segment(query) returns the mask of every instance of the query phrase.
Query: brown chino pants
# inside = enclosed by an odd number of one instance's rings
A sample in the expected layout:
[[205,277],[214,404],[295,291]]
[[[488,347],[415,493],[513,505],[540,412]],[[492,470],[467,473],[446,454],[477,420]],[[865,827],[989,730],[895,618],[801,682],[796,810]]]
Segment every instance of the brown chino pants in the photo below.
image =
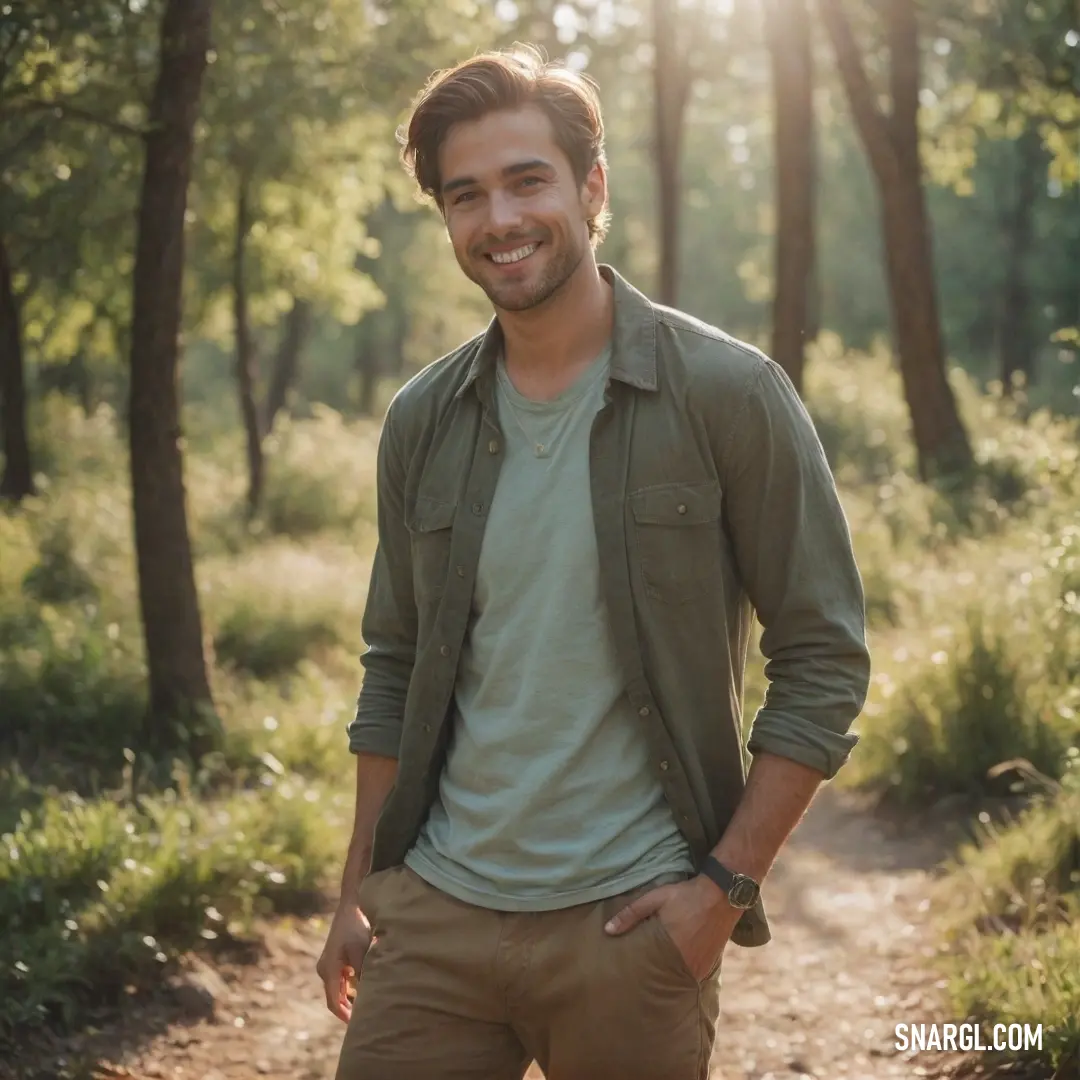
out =
[[534,1058],[549,1080],[707,1080],[719,1006],[720,971],[699,982],[686,966],[676,945],[655,916],[616,938],[604,934],[603,925],[621,907],[653,886],[646,886],[606,900],[543,913],[501,913],[463,903],[430,886],[407,867],[400,866],[366,878],[359,898],[377,936],[366,958],[338,1063],[337,1080],[520,1080]]

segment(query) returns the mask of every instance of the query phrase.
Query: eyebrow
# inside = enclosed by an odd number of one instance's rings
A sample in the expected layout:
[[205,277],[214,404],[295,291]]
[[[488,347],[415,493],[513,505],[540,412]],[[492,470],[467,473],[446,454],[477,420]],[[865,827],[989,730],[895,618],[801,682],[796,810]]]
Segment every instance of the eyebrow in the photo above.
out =
[[[507,177],[516,176],[527,172],[542,171],[550,174],[554,169],[550,163],[542,159],[537,158],[509,165],[502,170],[502,176]],[[455,178],[442,185],[442,195],[444,196],[458,189],[477,185],[479,182],[476,178],[469,176]]]

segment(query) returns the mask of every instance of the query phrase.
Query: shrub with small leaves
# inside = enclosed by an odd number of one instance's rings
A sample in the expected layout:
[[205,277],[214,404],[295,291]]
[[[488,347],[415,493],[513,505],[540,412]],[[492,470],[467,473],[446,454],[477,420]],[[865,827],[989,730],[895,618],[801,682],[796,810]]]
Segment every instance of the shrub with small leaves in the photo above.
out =
[[6,930],[0,941],[0,1040],[33,1025],[56,1024],[69,1028],[84,1022],[96,1008],[115,1000],[126,985],[151,985],[177,952],[218,937],[243,934],[256,915],[308,908],[329,869],[340,856],[340,820],[334,803],[320,787],[265,770],[258,786],[220,801],[200,802],[171,793],[129,801],[107,798],[85,801],[72,795],[47,797],[36,809],[24,811],[15,829],[0,838],[0,923]]

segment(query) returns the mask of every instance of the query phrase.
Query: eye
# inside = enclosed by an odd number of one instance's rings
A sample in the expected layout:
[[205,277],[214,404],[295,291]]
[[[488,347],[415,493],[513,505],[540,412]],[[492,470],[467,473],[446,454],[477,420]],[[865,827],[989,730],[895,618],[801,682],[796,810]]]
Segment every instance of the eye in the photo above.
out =
[[520,179],[518,187],[533,186],[542,183],[541,177],[536,176],[527,176]]

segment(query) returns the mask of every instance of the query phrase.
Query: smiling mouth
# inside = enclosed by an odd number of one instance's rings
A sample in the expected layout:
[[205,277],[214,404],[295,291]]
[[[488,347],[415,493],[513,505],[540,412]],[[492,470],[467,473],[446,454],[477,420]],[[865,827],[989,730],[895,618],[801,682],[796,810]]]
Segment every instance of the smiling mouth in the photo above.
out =
[[532,255],[541,246],[538,241],[507,252],[486,253],[486,257],[497,265],[512,265],[520,262]]

